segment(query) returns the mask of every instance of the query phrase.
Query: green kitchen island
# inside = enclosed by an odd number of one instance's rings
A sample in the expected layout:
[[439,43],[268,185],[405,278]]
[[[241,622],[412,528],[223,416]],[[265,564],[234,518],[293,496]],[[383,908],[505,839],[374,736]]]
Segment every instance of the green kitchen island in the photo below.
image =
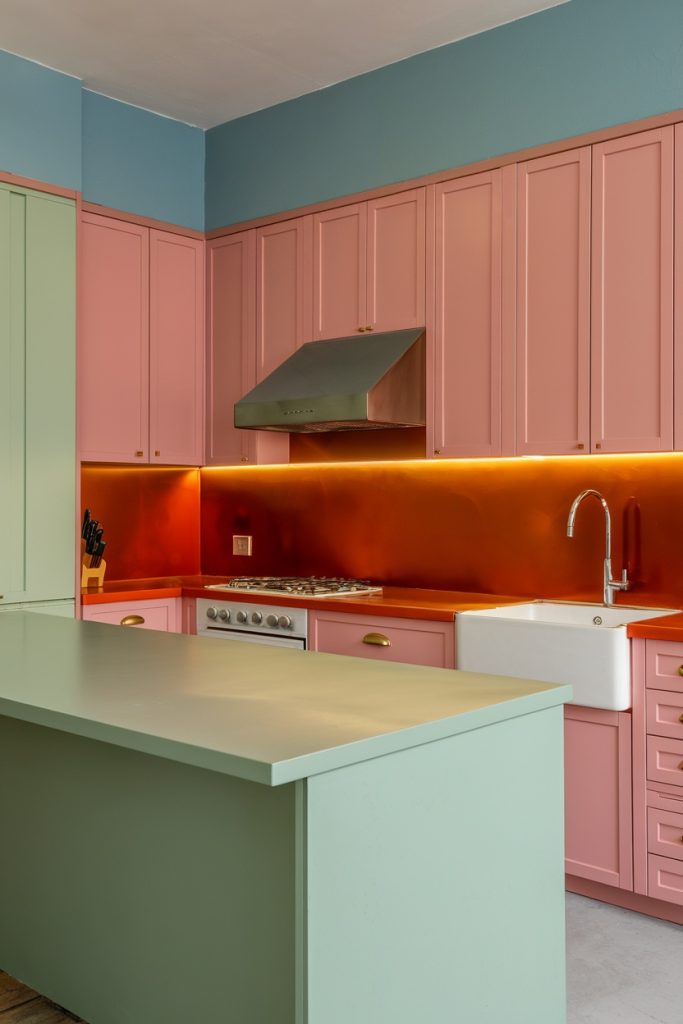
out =
[[571,689],[535,682],[63,620],[33,613],[0,616],[0,967],[93,1024],[544,1024],[565,1022],[562,709]]

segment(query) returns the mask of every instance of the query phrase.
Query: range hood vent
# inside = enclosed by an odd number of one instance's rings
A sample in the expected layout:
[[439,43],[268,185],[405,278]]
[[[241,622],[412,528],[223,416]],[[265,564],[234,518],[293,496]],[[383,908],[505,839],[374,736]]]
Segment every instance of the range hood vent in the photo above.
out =
[[294,432],[315,432],[425,426],[425,350],[424,327],[405,330],[306,343],[235,405],[234,425],[240,428]]

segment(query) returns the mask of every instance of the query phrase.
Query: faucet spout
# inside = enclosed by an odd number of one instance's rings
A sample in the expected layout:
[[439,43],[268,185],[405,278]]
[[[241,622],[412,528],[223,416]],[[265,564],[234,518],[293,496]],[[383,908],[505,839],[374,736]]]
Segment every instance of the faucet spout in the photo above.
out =
[[601,493],[594,489],[586,489],[575,498],[570,509],[567,522],[567,537],[573,538],[577,510],[586,497],[592,496],[599,500],[603,508],[605,519],[605,555],[603,565],[603,600],[606,605],[613,605],[615,592],[628,590],[630,586],[626,568],[622,572],[621,580],[617,581],[612,578],[611,551],[611,517],[607,501]]

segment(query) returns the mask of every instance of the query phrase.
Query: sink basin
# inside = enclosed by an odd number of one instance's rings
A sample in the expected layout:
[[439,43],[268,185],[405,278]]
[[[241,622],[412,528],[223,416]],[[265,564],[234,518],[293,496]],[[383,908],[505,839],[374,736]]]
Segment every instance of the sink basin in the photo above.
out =
[[626,630],[626,623],[672,614],[676,610],[538,601],[528,603],[459,613],[456,618],[457,662],[458,669],[532,679],[561,684],[570,684],[573,688],[573,704],[613,710],[625,710],[631,707],[630,651]]

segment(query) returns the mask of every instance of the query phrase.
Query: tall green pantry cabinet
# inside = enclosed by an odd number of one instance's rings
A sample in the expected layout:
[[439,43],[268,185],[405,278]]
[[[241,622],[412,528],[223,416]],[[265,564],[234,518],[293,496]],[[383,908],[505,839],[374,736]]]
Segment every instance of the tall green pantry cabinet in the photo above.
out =
[[76,470],[75,427],[76,326],[76,213],[73,201],[0,182],[0,596],[0,609],[10,610],[25,607],[69,616],[74,614],[75,582],[75,516]]

